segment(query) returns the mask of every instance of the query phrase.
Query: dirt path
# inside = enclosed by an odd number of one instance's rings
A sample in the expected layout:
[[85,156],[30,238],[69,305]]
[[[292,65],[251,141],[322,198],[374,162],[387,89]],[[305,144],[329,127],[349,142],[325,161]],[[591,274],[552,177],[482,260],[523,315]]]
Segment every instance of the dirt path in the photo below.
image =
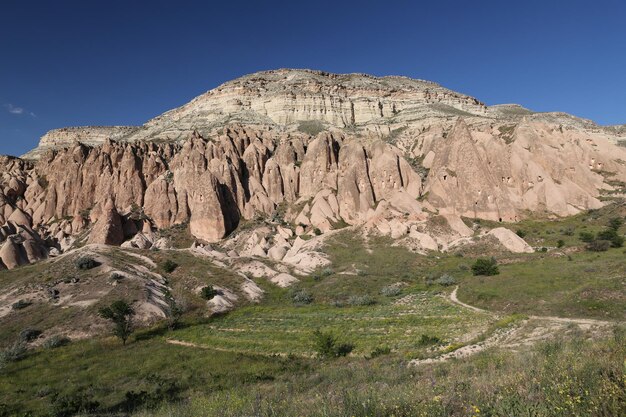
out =
[[[515,326],[504,329],[499,329],[483,341],[467,345],[453,351],[431,358],[410,361],[408,365],[413,366],[442,362],[452,359],[464,358],[480,352],[490,347],[503,347],[511,349],[545,340],[553,336],[555,332],[564,329],[567,325],[574,324],[586,330],[602,329],[612,324],[611,322],[593,319],[569,318],[550,316],[529,316],[528,319]],[[498,314],[464,303],[457,298],[458,285],[450,294],[448,299],[453,303],[473,311],[489,314],[496,318]]]
[[[539,316],[531,315],[528,319],[543,320],[568,324],[569,323],[586,326],[603,326],[610,325],[611,321],[606,321],[594,319],[560,317],[554,316]],[[497,314],[488,311],[465,303],[459,300],[457,296],[457,292],[460,286],[456,286],[449,297],[450,301],[456,304],[474,311],[491,314],[497,317]]]
[[[175,339],[166,339],[165,342],[169,344],[200,349],[212,350],[216,351],[234,353],[250,355],[262,356],[267,357],[274,357],[278,356],[283,357],[287,357],[288,355],[284,353],[263,353],[251,351],[229,349],[210,346],[189,342],[179,340]],[[296,356],[309,358],[314,357],[313,355],[294,355]]]
[[477,307],[469,305],[460,301],[457,297],[457,293],[459,286],[456,286],[455,288],[450,295],[449,298],[453,303],[461,306],[476,312],[481,312],[483,313],[494,314],[486,310],[481,309]]

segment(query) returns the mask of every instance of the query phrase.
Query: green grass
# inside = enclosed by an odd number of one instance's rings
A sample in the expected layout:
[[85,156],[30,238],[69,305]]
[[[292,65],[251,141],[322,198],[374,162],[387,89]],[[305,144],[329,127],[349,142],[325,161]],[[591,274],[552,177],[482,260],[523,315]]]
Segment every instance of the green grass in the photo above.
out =
[[470,277],[464,279],[458,293],[459,298],[465,302],[493,311],[508,313],[521,313],[543,315],[554,315],[568,317],[585,317],[624,320],[626,316],[626,294],[624,290],[624,279],[626,275],[626,256],[621,248],[602,253],[580,252],[571,254],[571,261],[565,256],[554,257],[534,255],[528,261],[501,265],[499,275],[488,277]]
[[394,356],[385,355],[372,360],[360,359],[344,359],[327,364],[314,365],[309,372],[302,372],[278,379],[271,383],[224,390],[205,396],[197,396],[181,404],[165,405],[159,409],[146,411],[138,416],[283,416],[332,417],[407,416],[439,417],[460,416],[612,417],[626,414],[626,395],[623,360],[626,355],[626,342],[623,328],[601,340],[591,340],[587,334],[556,335],[554,340],[540,343],[530,348],[515,352],[508,349],[488,349],[468,359],[412,368]]
[[188,392],[198,392],[209,393],[214,390],[271,379],[276,375],[305,366],[297,361],[188,348],[165,343],[162,337],[133,342],[124,347],[115,339],[97,339],[73,343],[67,346],[51,350],[40,350],[32,353],[24,360],[10,364],[0,372],[0,415],[30,410],[37,415],[44,414],[49,409],[55,394],[65,395],[83,392],[99,402],[102,410],[114,410],[124,401],[126,392],[133,391],[154,392],[158,384],[155,379],[175,384],[175,393]]
[[365,356],[378,347],[387,344],[405,357],[414,357],[423,350],[418,341],[420,334],[432,335],[451,343],[473,330],[486,328],[489,318],[486,314],[469,312],[448,302],[442,298],[429,293],[415,293],[405,305],[383,304],[359,307],[338,307],[314,304],[300,307],[287,305],[255,306],[244,307],[214,320],[208,325],[191,327],[177,332],[172,336],[179,340],[231,351],[269,355],[274,354],[306,356],[314,356],[312,333],[318,329],[331,332],[340,337],[342,341],[356,344],[353,355]]

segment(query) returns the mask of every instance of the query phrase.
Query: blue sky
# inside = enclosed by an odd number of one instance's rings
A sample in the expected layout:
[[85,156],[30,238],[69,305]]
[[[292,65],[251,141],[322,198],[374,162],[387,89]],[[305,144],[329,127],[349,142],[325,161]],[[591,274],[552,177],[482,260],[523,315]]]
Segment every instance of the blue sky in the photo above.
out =
[[476,97],[488,104],[517,103],[538,111],[564,111],[605,124],[626,124],[626,2],[616,0],[524,1],[342,1],[158,1],[43,1],[3,0],[0,4],[0,154],[21,154],[35,146],[40,136],[52,128],[83,125],[138,125],[228,80],[254,71],[286,67],[322,69],[333,72],[363,72],[378,75],[403,75],[436,81],[444,86]]

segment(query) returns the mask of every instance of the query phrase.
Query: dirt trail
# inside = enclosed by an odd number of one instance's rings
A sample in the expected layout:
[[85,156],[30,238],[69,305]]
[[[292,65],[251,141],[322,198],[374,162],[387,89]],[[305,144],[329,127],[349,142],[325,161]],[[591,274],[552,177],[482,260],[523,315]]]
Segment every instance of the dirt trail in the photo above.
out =
[[[569,324],[570,323],[586,326],[603,326],[610,325],[611,321],[605,321],[596,319],[574,318],[551,316],[539,316],[531,315],[528,319],[543,320]],[[456,304],[477,312],[487,313],[496,316],[496,314],[480,308],[464,303],[458,299],[457,292],[460,286],[456,286],[449,297],[450,301]]]
[[[181,346],[188,347],[225,352],[244,354],[261,356],[268,357],[274,357],[278,356],[283,357],[287,357],[288,355],[284,353],[265,353],[250,351],[240,350],[236,350],[204,345],[175,339],[166,339],[166,343]],[[295,355],[295,356],[311,358],[315,356],[312,355]]]
[[[527,320],[513,327],[497,330],[484,341],[464,346],[451,352],[441,354],[437,357],[410,361],[410,366],[442,362],[452,359],[464,358],[480,352],[490,347],[498,347],[514,348],[535,343],[550,337],[557,331],[563,329],[567,325],[574,324],[586,330],[604,328],[610,326],[612,322],[593,319],[571,318],[548,316],[530,316]],[[464,303],[457,298],[458,285],[450,294],[448,298],[453,303],[476,312],[489,314],[496,318],[498,314]]]
[[476,312],[481,312],[483,313],[494,314],[490,312],[467,304],[460,301],[457,297],[458,286],[457,285],[450,295],[449,298],[452,302],[456,304]]

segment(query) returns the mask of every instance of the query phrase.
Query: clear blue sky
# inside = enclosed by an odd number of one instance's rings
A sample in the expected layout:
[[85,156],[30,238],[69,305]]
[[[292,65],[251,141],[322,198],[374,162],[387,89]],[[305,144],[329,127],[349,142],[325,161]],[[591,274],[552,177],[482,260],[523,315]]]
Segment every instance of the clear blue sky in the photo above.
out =
[[403,75],[436,81],[444,86],[474,96],[490,105],[514,102],[538,111],[562,110],[604,124],[626,124],[626,2],[620,0],[570,1],[392,1],[234,1],[45,1],[3,0],[0,5],[0,154],[20,154],[35,146],[39,137],[51,128],[82,125],[140,124],[228,80],[253,71],[286,67],[322,69],[333,72],[363,72],[379,75]]

